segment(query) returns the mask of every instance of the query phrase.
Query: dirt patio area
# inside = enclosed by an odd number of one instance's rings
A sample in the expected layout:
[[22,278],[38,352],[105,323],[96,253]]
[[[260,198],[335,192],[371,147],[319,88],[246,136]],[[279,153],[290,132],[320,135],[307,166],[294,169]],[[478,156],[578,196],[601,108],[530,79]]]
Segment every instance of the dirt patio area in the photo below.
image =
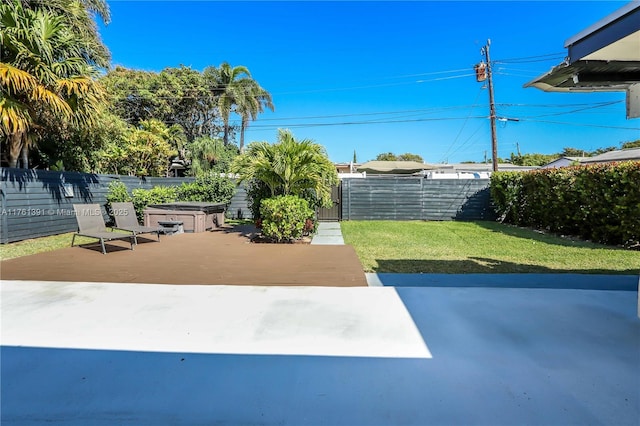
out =
[[337,287],[367,286],[366,278],[359,260],[353,248],[347,245],[271,244],[250,243],[251,236],[255,234],[255,228],[249,225],[237,226],[226,225],[222,228],[202,233],[188,233],[170,236],[162,236],[159,243],[152,237],[138,237],[139,245],[132,252],[128,241],[114,241],[106,243],[107,255],[101,253],[99,243],[73,247],[0,262],[0,278],[4,280],[14,280],[178,284],[221,285],[332,286]]

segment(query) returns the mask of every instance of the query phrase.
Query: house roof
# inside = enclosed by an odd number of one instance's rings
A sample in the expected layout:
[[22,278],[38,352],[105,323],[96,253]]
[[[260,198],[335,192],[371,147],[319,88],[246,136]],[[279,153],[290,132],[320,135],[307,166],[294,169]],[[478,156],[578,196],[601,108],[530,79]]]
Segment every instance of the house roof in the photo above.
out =
[[566,60],[545,74],[525,84],[524,87],[535,87],[544,91],[561,92],[627,91],[627,118],[640,118],[640,2],[633,1],[567,40],[563,46],[569,50]]
[[[492,164],[490,163],[460,163],[458,164],[442,164],[437,167],[438,171],[467,172],[489,172],[493,171]],[[509,163],[500,163],[498,166],[498,171],[521,171],[534,170],[540,168],[535,166],[520,166]]]
[[361,172],[365,171],[369,173],[392,174],[409,174],[432,169],[437,168],[437,166],[427,164],[414,161],[369,161],[357,167],[357,171]]
[[570,165],[574,163],[580,163],[590,157],[574,157],[564,156],[551,161],[540,168],[552,168],[557,166],[561,167],[568,164]]
[[640,148],[630,148],[626,149],[606,152],[602,154],[593,157],[589,157],[582,160],[581,163],[602,163],[618,161],[627,161],[636,160],[640,161]]

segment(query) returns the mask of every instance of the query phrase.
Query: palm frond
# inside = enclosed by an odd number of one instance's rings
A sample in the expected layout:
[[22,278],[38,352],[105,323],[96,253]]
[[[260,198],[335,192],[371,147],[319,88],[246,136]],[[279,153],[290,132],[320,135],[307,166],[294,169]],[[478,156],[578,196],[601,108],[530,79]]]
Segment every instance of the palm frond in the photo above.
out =
[[10,98],[4,97],[0,97],[0,133],[5,137],[9,136],[9,135],[27,131],[30,126],[31,119],[26,105],[13,99]]

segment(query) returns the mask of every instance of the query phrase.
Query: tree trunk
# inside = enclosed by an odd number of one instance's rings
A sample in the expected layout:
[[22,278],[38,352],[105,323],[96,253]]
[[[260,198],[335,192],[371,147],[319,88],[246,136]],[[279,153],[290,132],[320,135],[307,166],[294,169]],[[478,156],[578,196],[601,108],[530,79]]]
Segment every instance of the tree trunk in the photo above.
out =
[[229,124],[228,119],[227,118],[224,122],[224,131],[223,138],[224,146],[226,147],[228,144]]
[[24,144],[22,136],[23,135],[22,131],[9,135],[8,140],[8,151],[7,156],[9,164],[9,167],[13,168],[17,167],[19,157],[23,148]]
[[23,146],[21,150],[21,164],[23,169],[27,169],[29,168],[28,157],[28,148],[27,144],[23,144]]
[[241,125],[240,138],[239,147],[240,153],[243,153],[244,151],[244,138],[247,121],[243,116]]

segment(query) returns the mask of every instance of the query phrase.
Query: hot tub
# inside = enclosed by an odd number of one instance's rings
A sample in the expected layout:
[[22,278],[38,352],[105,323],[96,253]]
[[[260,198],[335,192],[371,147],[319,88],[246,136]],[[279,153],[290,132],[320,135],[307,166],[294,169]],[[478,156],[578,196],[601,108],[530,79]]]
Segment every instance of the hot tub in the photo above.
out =
[[150,205],[144,210],[144,218],[145,226],[158,226],[158,221],[182,221],[185,232],[200,232],[222,226],[224,223],[224,214],[226,206],[224,203],[190,202],[175,202]]

